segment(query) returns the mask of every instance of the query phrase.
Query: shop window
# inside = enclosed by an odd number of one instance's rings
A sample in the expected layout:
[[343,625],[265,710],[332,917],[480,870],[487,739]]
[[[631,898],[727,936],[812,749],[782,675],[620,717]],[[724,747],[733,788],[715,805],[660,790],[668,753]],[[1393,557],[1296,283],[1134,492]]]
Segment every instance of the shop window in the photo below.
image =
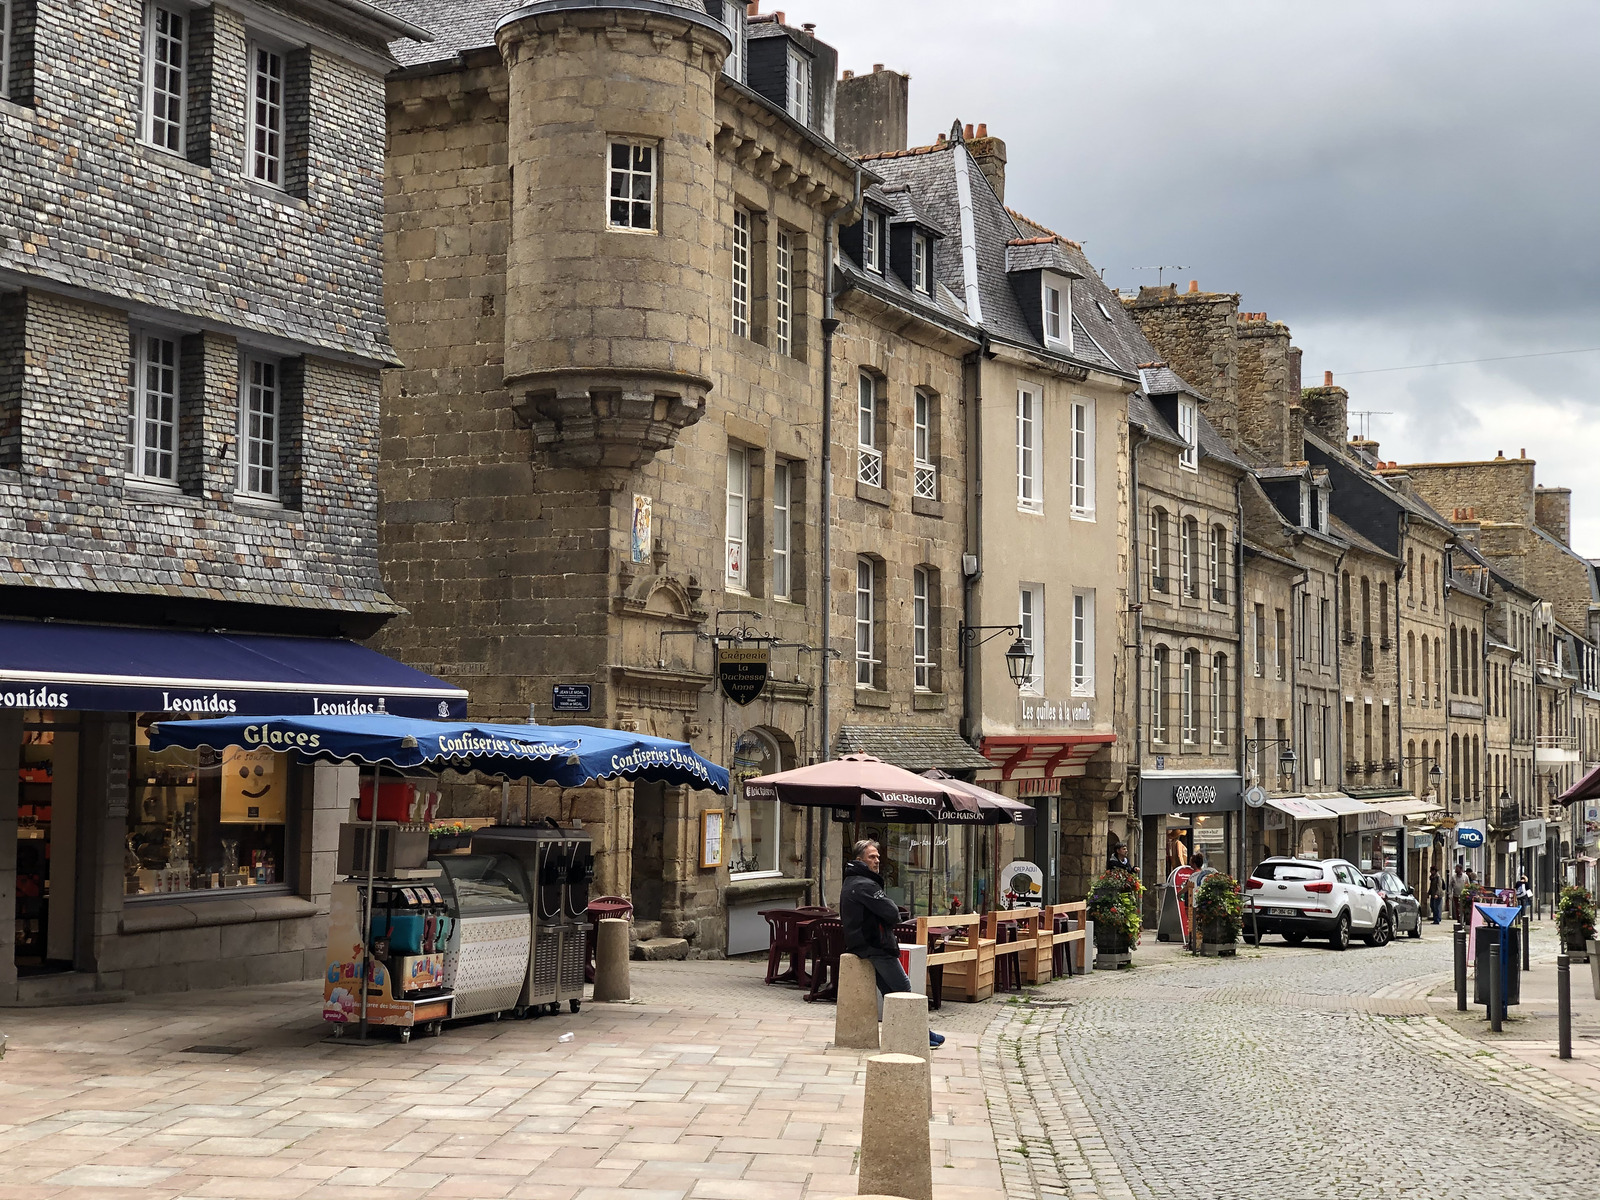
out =
[[290,754],[238,748],[152,751],[147,729],[157,714],[142,714],[134,721],[128,784],[129,808],[124,874],[126,896],[141,897],[217,891],[234,888],[285,888],[295,787]]
[[744,797],[743,786],[747,779],[784,770],[781,752],[775,739],[760,729],[750,729],[741,735],[734,746],[733,773],[737,788],[738,803],[732,815],[730,835],[730,878],[780,875],[780,808],[777,800],[751,800]]
[[74,850],[77,833],[78,716],[74,713],[32,710],[24,711],[18,775],[15,874],[15,962],[21,969],[66,969],[74,958],[75,874],[78,860]]

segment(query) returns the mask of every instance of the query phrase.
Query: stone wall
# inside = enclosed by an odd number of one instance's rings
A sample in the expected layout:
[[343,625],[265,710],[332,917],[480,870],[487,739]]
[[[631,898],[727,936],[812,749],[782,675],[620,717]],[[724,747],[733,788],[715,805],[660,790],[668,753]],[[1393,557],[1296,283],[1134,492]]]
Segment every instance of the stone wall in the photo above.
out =
[[1537,486],[1535,490],[1535,521],[1538,526],[1564,545],[1570,545],[1571,488]]
[[1239,440],[1274,463],[1298,462],[1303,454],[1291,428],[1290,409],[1299,402],[1299,391],[1292,380],[1296,370],[1291,357],[1290,331],[1284,323],[1268,320],[1265,313],[1240,313],[1237,326]]

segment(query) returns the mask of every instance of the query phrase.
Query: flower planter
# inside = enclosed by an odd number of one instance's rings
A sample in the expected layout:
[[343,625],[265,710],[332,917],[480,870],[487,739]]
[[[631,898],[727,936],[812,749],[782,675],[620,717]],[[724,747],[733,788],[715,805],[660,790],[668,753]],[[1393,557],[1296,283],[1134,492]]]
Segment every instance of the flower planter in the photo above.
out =
[[1600,941],[1589,940],[1586,946],[1589,962],[1593,995],[1596,1000],[1600,1000]]
[[1582,929],[1563,925],[1559,930],[1560,943],[1571,962],[1590,962],[1591,952],[1596,943],[1592,940],[1584,941]]
[[1214,942],[1202,940],[1201,947],[1201,956],[1212,957],[1231,957],[1237,955],[1237,944],[1233,942]]

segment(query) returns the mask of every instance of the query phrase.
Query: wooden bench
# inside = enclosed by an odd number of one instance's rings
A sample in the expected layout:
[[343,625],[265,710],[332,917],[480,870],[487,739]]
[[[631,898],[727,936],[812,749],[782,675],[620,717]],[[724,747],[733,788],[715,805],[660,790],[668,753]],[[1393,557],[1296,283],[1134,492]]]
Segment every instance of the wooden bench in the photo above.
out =
[[[1041,921],[1041,949],[1048,947],[1037,959],[1036,971],[1040,973],[1037,979],[1028,979],[1027,982],[1043,982],[1056,975],[1084,974],[1087,970],[1087,907],[1086,900],[1049,906],[1043,910]],[[1063,931],[1061,927],[1070,922],[1075,928]],[[1072,960],[1076,957],[1075,970]]]
[[1023,982],[1036,982],[1036,963],[1040,940],[1040,909],[1024,907],[1010,910],[990,912],[984,916],[983,931],[985,936],[994,941],[997,985],[1011,991],[1020,991]]
[[980,913],[944,916],[918,917],[916,923],[916,940],[918,945],[930,946],[930,933],[943,937],[943,945],[926,957],[930,973],[935,966],[942,968],[941,998],[969,1002],[976,1002],[989,998],[994,990],[994,940],[982,937]]

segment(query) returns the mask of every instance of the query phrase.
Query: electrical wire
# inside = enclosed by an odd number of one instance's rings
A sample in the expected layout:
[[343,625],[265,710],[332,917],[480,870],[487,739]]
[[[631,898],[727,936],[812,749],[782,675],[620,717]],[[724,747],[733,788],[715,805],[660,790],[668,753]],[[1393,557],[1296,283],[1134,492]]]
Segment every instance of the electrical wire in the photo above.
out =
[[1600,352],[1600,347],[1590,347],[1558,351],[1540,352],[1515,355],[1411,365],[1373,369],[1334,371],[1335,377],[1393,372],[1437,367],[1495,362],[1594,352]]

